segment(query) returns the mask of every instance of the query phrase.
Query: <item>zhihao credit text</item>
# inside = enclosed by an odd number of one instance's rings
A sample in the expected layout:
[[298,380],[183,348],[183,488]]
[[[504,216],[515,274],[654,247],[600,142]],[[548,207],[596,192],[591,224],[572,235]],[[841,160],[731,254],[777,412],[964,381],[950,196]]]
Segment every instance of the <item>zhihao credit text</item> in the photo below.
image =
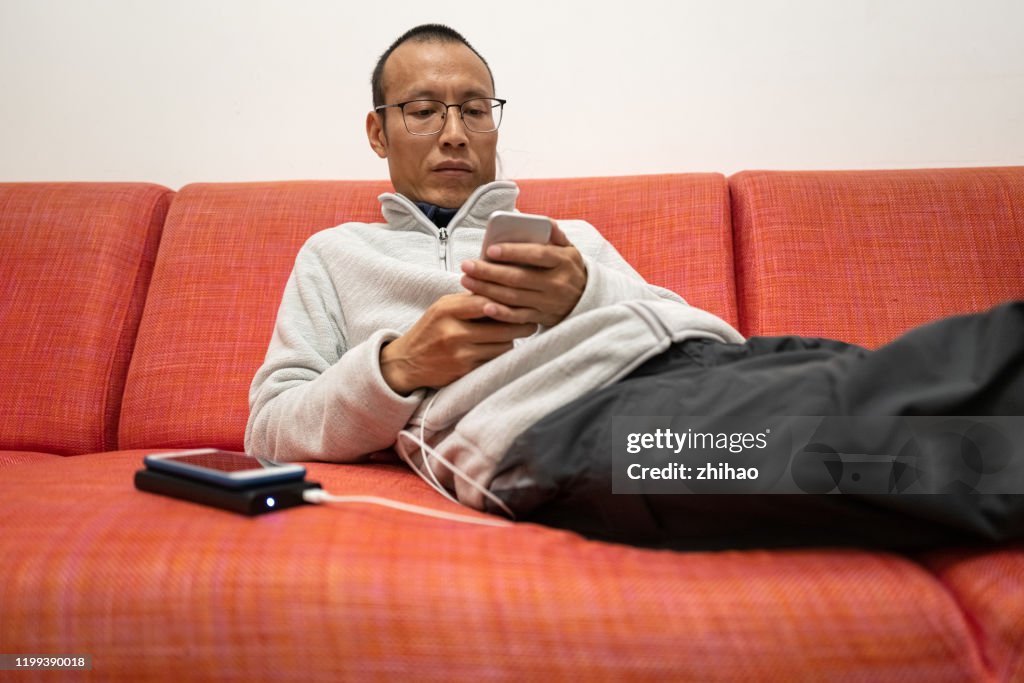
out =
[[627,469],[627,476],[633,480],[657,479],[668,480],[753,480],[758,478],[759,473],[757,467],[734,467],[726,463],[720,462],[716,464],[708,463],[696,467],[673,463],[660,467],[644,467],[638,464],[631,464]]

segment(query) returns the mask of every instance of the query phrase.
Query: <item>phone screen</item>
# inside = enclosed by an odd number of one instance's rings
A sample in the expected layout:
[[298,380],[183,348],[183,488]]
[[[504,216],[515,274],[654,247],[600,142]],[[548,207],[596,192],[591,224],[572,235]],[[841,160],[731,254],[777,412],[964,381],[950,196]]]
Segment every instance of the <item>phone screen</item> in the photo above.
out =
[[266,466],[258,459],[236,451],[227,451],[212,449],[198,449],[193,451],[148,455],[143,459],[147,467],[183,476],[234,488],[269,483],[302,480],[305,475],[305,467],[294,463],[274,466]]
[[223,472],[232,472],[259,469],[263,466],[255,459],[248,456],[227,452],[220,451],[194,454],[173,457],[173,461]]

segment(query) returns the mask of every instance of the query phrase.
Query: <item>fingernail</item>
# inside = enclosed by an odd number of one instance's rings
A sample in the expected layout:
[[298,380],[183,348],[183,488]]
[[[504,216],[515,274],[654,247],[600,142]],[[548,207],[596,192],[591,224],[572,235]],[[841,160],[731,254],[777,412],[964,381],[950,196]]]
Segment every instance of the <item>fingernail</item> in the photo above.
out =
[[488,248],[487,255],[492,258],[500,258],[502,251],[501,246],[494,245]]
[[462,270],[467,273],[472,273],[475,268],[475,262],[471,260],[467,260],[462,262]]

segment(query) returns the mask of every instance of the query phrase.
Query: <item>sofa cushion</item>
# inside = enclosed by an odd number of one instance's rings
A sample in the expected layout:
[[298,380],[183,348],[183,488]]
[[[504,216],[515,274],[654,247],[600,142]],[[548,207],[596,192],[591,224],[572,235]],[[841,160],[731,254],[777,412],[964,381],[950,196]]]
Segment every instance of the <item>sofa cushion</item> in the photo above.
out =
[[11,465],[50,461],[62,457],[55,454],[30,451],[10,451],[4,450],[0,452],[0,467]]
[[[968,622],[945,587],[919,565],[895,555],[825,549],[796,551],[683,553],[646,550],[588,541],[568,532],[522,523],[504,528],[465,525],[362,504],[299,508],[251,518],[132,489],[132,473],[141,466],[142,452],[135,450],[16,467],[16,478],[0,479],[0,575],[0,640],[10,653],[92,653],[94,674],[104,680],[435,680],[950,681],[989,680]],[[345,465],[312,463],[308,475],[333,493],[383,496],[459,514],[481,515],[444,501],[403,466],[380,464]]]
[[[248,388],[266,353],[284,286],[301,244],[316,231],[348,221],[381,221],[377,195],[391,188],[386,182],[350,181],[188,185],[179,192],[170,209],[125,396],[120,435],[122,448],[212,446],[241,450],[248,411]],[[723,176],[714,174],[605,179],[540,180],[522,181],[521,209],[559,216],[591,219],[646,275],[735,322],[735,306],[731,290],[727,195]]]
[[982,310],[1007,299],[1024,297],[1024,167],[1000,168],[827,172],[743,172],[729,178],[732,200],[741,332],[747,335],[793,334],[830,337],[875,348],[913,326],[952,314]]
[[299,248],[311,234],[346,221],[380,221],[380,209],[376,197],[391,188],[389,183],[376,181],[294,181],[286,182],[188,185],[180,190],[170,208],[125,393],[120,432],[122,448],[214,446],[241,451],[248,412],[248,390],[253,376],[265,357],[283,290]]
[[158,185],[127,183],[0,183],[0,327],[3,331],[3,352],[0,356],[0,449],[76,454],[115,448],[123,387],[163,222],[172,192]]
[[1024,681],[1024,561],[1024,545],[1014,544],[996,551],[947,551],[930,554],[923,559],[925,566],[931,569],[947,588],[964,611],[976,632],[983,657],[990,665],[996,681]]

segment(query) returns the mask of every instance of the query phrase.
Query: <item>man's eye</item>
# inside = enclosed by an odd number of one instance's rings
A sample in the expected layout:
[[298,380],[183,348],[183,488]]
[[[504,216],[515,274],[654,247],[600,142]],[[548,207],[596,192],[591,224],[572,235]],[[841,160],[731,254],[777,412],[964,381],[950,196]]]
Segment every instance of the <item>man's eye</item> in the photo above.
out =
[[436,109],[427,107],[423,108],[408,108],[405,113],[415,118],[425,119],[429,118],[437,113]]
[[491,114],[492,108],[491,103],[485,100],[472,100],[463,104],[462,111],[463,115],[477,118],[489,116]]

